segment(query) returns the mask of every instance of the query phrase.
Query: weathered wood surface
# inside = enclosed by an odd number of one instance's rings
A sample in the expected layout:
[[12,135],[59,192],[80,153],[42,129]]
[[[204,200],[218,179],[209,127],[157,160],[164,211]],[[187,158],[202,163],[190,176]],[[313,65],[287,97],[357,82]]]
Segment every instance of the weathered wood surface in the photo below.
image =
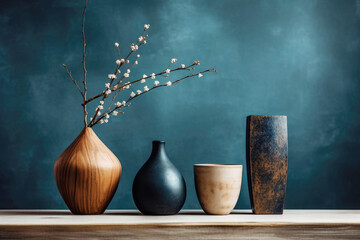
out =
[[285,201],[286,186],[288,163],[288,145],[287,122],[287,116],[252,115],[247,117],[247,131],[246,135],[247,153],[247,168],[249,191],[251,206],[255,214],[282,214],[283,212]]
[[134,210],[107,211],[102,215],[93,215],[81,216],[73,215],[68,211],[60,210],[56,211],[12,210],[14,211],[2,210],[0,214],[0,239],[360,239],[360,210],[285,210],[283,215],[253,215],[251,211],[235,210],[231,215],[221,216],[205,215],[202,211],[194,210],[186,210],[177,215],[169,216],[145,216]]

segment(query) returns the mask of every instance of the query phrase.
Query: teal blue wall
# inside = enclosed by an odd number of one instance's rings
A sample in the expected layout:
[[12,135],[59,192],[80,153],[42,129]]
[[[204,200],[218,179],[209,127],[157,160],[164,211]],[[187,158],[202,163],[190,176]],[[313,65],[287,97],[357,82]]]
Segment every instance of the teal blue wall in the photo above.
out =
[[[289,148],[289,166],[286,208],[360,208],[360,1],[327,0],[217,1],[194,0],[172,1],[141,1],[89,0],[86,23],[89,96],[104,88],[108,73],[113,72],[116,53],[113,42],[118,41],[123,52],[129,48],[129,44],[137,38],[145,22],[151,24],[148,45],[140,51],[140,63],[132,72],[135,77],[161,70],[174,56],[182,63],[201,60],[200,69],[216,67],[220,73],[207,75],[200,79],[189,79],[178,85],[160,89],[137,99],[124,115],[106,125],[96,126],[94,130],[100,138],[119,158],[123,166],[123,174],[110,208],[135,208],[131,194],[131,185],[136,173],[149,156],[153,138],[166,140],[168,155],[183,174],[188,187],[188,196],[184,208],[199,208],[194,188],[192,165],[196,163],[222,163],[245,164],[245,116],[252,114],[283,114],[288,116]],[[64,62],[71,68],[75,79],[81,79],[81,17],[83,1],[61,0],[46,0],[22,1],[0,1],[0,99],[1,103],[0,134],[0,208],[65,208],[53,177],[53,166],[56,160],[82,129],[81,98],[61,66]],[[250,208],[246,176],[244,172],[242,191],[237,208]]]

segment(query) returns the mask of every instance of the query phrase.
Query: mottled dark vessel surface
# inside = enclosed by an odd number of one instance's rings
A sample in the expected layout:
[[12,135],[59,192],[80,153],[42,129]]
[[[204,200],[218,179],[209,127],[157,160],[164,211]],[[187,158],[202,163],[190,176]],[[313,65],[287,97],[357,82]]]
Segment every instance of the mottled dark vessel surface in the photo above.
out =
[[133,183],[133,198],[137,207],[143,214],[150,215],[170,215],[177,214],[184,204],[186,197],[186,186],[183,177],[174,165],[169,159],[165,151],[165,141],[153,141],[153,147],[152,152],[148,160],[139,171],[136,176]]
[[247,171],[250,197],[252,210],[256,214],[283,214],[285,199],[288,162],[288,145],[287,122],[287,116],[252,115],[247,117],[247,132],[246,136],[247,154]]

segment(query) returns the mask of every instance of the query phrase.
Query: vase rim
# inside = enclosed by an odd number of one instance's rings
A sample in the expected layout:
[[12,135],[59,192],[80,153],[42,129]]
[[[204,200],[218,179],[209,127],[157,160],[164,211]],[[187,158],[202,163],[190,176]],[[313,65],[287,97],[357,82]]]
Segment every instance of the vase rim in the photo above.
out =
[[218,167],[233,168],[241,168],[244,166],[240,164],[195,164],[192,166],[197,167]]
[[248,117],[253,117],[251,116],[258,117],[287,117],[287,115],[248,115]]
[[154,140],[151,142],[156,143],[165,143],[165,141],[161,140]]

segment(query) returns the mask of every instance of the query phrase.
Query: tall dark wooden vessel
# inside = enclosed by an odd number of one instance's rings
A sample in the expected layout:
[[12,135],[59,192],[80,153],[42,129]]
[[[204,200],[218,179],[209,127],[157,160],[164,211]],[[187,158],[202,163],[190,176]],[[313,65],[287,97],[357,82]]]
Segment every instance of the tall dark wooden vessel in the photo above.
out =
[[283,212],[285,199],[288,162],[288,145],[287,122],[287,116],[282,116],[252,115],[247,117],[247,132],[246,136],[247,160],[247,170],[249,190],[252,210],[256,214],[282,214]]

